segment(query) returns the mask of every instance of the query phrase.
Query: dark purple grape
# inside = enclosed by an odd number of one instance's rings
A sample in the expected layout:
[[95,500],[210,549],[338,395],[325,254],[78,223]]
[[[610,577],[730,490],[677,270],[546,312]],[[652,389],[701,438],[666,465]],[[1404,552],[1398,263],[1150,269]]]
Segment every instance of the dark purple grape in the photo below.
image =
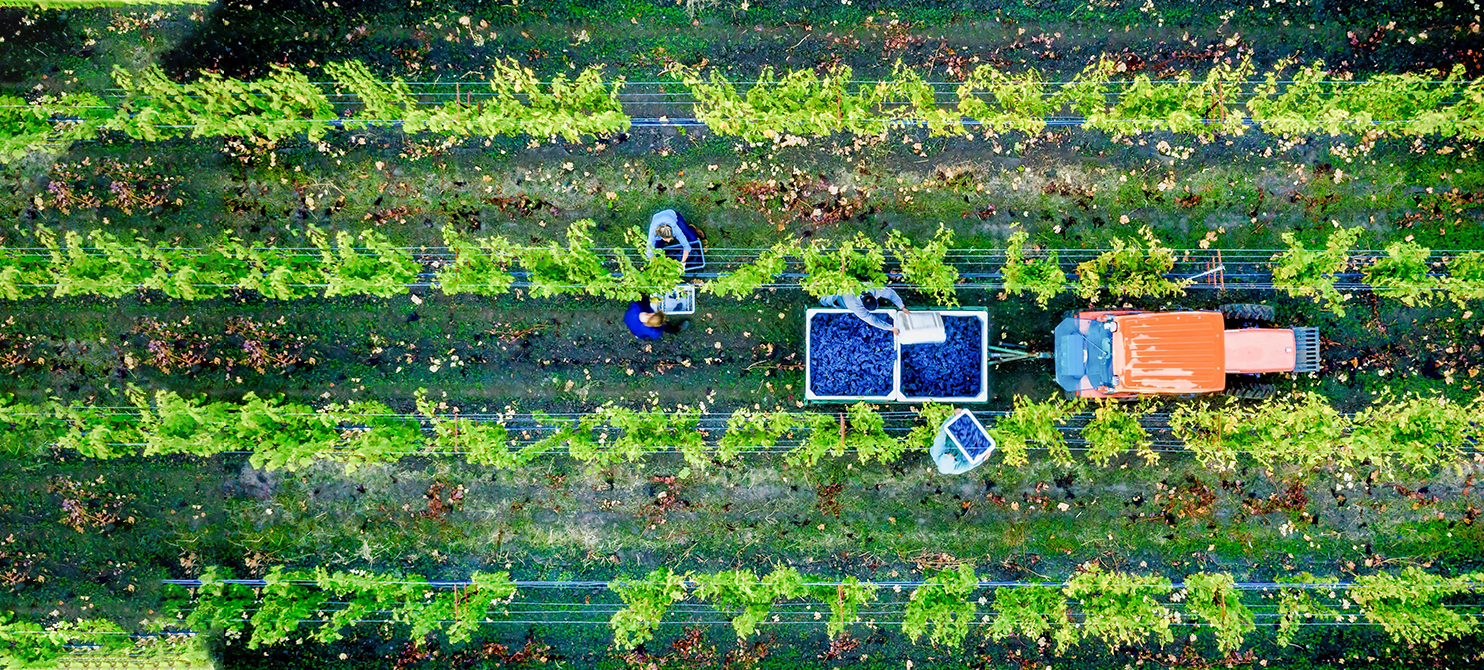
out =
[[947,337],[944,343],[907,345],[902,347],[902,392],[908,398],[961,398],[977,396],[981,391],[982,378],[980,372],[985,353],[982,348],[983,319],[972,316],[944,316],[944,324]]
[[815,314],[810,325],[809,357],[811,391],[818,396],[884,396],[892,391],[895,350],[892,332],[868,325],[852,313],[837,314]]
[[950,434],[956,439],[970,459],[976,458],[990,449],[991,445],[984,433],[968,414],[964,414],[955,419],[947,427]]

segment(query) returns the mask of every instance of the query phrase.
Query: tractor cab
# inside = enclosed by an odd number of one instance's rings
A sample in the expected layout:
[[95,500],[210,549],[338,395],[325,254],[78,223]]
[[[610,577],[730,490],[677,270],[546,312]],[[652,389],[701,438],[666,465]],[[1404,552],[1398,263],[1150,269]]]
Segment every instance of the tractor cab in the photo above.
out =
[[1062,321],[1055,330],[1055,350],[1054,359],[1056,380],[1061,387],[1070,394],[1080,394],[1084,392],[1110,392],[1118,383],[1112,372],[1112,335],[1116,326],[1110,321],[1089,318],[1071,317]]

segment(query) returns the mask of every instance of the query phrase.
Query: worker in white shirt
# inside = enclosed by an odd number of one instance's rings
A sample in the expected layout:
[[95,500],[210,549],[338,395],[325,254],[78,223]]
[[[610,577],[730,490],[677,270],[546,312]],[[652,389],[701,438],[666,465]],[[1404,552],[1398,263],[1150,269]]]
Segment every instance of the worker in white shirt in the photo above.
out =
[[870,313],[878,309],[881,299],[888,300],[903,312],[909,311],[904,305],[899,295],[892,289],[883,287],[869,290],[859,295],[849,294],[828,296],[820,298],[821,306],[847,309],[864,321],[874,327],[891,331],[895,334],[899,334],[899,330],[895,327],[890,319]]

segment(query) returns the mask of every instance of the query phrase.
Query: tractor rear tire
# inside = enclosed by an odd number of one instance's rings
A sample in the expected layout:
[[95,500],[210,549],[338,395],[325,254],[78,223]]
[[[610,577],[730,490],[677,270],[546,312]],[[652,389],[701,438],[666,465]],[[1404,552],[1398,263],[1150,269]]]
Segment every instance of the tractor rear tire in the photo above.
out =
[[1219,311],[1224,315],[1227,328],[1240,328],[1261,327],[1270,325],[1276,320],[1276,311],[1274,307],[1269,305],[1246,303],[1221,305]]
[[1230,382],[1222,393],[1227,396],[1251,400],[1264,400],[1276,394],[1276,386],[1271,383],[1247,381]]

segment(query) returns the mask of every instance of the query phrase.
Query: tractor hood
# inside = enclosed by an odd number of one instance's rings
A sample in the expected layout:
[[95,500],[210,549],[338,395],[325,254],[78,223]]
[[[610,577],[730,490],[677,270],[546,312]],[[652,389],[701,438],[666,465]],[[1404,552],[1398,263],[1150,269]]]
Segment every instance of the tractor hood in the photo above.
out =
[[1113,336],[1113,374],[1118,377],[1117,390],[1139,393],[1190,394],[1220,391],[1225,388],[1224,318],[1220,312],[1183,312],[1129,314],[1115,317],[1116,330]]

